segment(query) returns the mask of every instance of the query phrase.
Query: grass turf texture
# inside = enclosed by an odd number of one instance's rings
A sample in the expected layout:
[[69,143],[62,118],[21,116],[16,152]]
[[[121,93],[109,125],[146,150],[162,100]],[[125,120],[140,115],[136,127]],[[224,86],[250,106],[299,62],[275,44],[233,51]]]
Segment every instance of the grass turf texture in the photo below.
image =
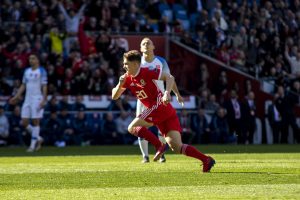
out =
[[205,174],[201,172],[202,167],[197,160],[180,155],[171,154],[170,150],[167,155],[167,163],[162,164],[158,163],[140,164],[141,157],[137,146],[110,146],[88,147],[70,147],[64,148],[44,147],[41,151],[30,154],[25,152],[25,148],[0,148],[0,199],[121,199],[244,199],[300,199],[300,145],[246,146],[202,146],[198,146],[198,149],[213,156],[217,162],[211,173]]

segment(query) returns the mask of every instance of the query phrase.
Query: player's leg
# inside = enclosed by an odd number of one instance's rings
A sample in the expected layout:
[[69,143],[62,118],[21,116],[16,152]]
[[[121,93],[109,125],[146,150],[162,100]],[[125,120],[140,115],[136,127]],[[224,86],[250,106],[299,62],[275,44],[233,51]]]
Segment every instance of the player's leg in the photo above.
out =
[[143,158],[142,163],[147,163],[149,162],[149,158],[148,145],[148,141],[143,138],[139,137],[138,138],[139,145]]
[[29,148],[28,147],[27,152],[33,152],[34,150],[34,149],[36,142],[35,138],[32,137],[32,125],[31,127],[30,122],[31,112],[30,105],[25,102],[22,107],[21,111],[22,125],[30,134],[31,136],[31,140]]
[[30,106],[26,103],[24,103],[21,109],[22,127],[23,126],[25,128],[27,132],[31,134],[32,132],[32,127],[30,123]]
[[[158,137],[161,142],[165,144],[166,144],[166,140],[165,139],[160,131],[158,131]],[[166,153],[162,154],[161,159],[160,157],[159,162],[163,163],[166,162],[165,154]]]
[[139,118],[135,118],[129,125],[128,128],[128,132],[138,137],[144,138],[145,139],[155,146],[156,149],[158,150],[162,145],[162,144],[159,140],[152,132],[148,130],[148,127],[152,126],[153,124],[148,122],[144,120]]
[[35,139],[36,137],[36,143],[34,149],[36,151],[38,151],[40,149],[43,142],[43,138],[40,135],[40,119],[32,119],[33,126],[32,129],[32,135]]
[[40,135],[40,119],[42,118],[44,110],[39,108],[39,103],[41,102],[36,102],[31,106],[32,120],[32,125],[33,123],[32,130],[32,138],[34,138],[35,139],[34,150],[39,150],[43,141],[43,139]]
[[172,130],[168,132],[166,137],[165,138],[170,147],[174,152],[178,153],[191,157],[201,160],[203,163],[203,172],[209,172],[212,167],[215,163],[214,159],[210,158],[212,157],[207,156],[199,151],[194,147],[190,145],[186,144],[183,144],[181,138],[181,134],[177,131]]
[[[138,138],[139,146],[143,157],[142,162],[143,163],[148,163],[149,161],[148,143],[148,141],[143,138],[139,137]],[[144,105],[142,104],[140,100],[137,100],[136,111],[136,116],[139,116],[143,111],[144,110],[146,109]]]

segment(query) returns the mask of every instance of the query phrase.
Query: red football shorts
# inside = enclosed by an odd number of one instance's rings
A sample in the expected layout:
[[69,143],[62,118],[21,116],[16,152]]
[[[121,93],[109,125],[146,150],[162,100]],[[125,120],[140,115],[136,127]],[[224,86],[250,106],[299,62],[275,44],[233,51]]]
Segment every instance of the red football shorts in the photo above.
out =
[[165,105],[161,104],[157,106],[154,106],[143,111],[138,117],[150,123],[152,123],[157,126],[160,131],[164,137],[166,136],[168,132],[173,130],[181,133],[182,131],[178,117],[176,113],[176,110],[173,108],[171,104]]

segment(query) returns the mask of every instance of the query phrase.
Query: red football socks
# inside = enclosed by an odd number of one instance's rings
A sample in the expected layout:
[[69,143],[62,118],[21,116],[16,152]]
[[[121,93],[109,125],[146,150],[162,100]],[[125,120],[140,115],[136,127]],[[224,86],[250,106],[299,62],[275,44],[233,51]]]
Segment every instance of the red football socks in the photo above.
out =
[[181,154],[185,154],[184,155],[198,159],[204,162],[205,161],[206,161],[208,157],[199,151],[194,147],[186,144],[183,144],[181,148]]
[[151,143],[151,144],[155,146],[156,149],[158,149],[162,144],[158,138],[159,137],[157,137],[150,131],[146,128],[144,127],[136,127],[137,136],[145,139]]

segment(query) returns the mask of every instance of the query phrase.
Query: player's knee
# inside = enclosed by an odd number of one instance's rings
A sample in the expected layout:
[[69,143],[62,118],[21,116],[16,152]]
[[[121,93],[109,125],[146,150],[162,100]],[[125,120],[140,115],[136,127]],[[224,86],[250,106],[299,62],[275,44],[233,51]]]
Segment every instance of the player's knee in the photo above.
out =
[[128,127],[128,132],[131,134],[135,135],[135,127],[134,127],[130,125]]
[[169,146],[171,150],[175,153],[178,153],[179,155],[181,147],[181,146],[176,143],[170,143]]
[[28,125],[30,123],[26,120],[22,120],[21,124],[25,129]]

